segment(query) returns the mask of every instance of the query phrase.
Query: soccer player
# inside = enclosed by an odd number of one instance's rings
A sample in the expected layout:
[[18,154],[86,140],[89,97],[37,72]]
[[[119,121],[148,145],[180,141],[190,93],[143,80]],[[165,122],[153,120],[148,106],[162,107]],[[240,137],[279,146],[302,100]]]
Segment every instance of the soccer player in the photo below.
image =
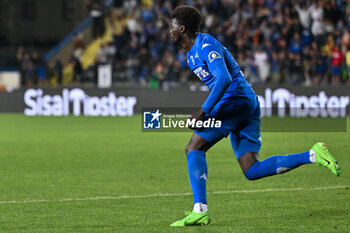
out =
[[187,156],[189,176],[194,199],[194,207],[192,212],[188,213],[186,217],[171,224],[171,226],[178,227],[197,225],[206,225],[210,223],[210,216],[208,212],[206,193],[206,184],[208,173],[205,153],[216,143],[229,135],[235,155],[245,176],[249,180],[255,180],[265,177],[286,172],[303,164],[316,163],[330,169],[337,177],[341,172],[336,160],[332,156],[324,144],[319,142],[312,146],[311,150],[296,154],[273,156],[262,161],[257,160],[261,145],[260,122],[260,106],[256,95],[250,85],[246,80],[238,65],[227,49],[212,36],[198,32],[201,21],[201,14],[196,8],[189,6],[179,6],[172,12],[170,30],[170,38],[173,44],[182,46],[187,52],[188,63],[189,67],[210,89],[210,93],[200,110],[192,115],[192,119],[203,120],[211,117],[222,120],[221,128],[213,129],[196,129],[185,150]]

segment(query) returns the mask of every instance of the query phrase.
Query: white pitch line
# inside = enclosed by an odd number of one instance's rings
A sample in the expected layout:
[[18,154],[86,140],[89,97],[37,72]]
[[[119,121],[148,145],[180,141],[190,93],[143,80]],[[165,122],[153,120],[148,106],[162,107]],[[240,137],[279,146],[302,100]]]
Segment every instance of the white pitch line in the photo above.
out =
[[[165,197],[188,196],[193,194],[191,193],[154,193],[156,194],[134,195],[112,196],[100,196],[96,197],[78,198],[69,198],[53,200],[20,200],[0,201],[0,204],[12,204],[33,203],[42,203],[59,202],[82,201],[106,200],[115,199],[133,199],[144,198],[161,197]],[[328,186],[326,187],[321,187],[305,188],[301,187],[291,188],[277,188],[275,189],[271,188],[267,189],[245,190],[238,190],[220,191],[208,192],[207,194],[222,194],[245,193],[251,193],[270,192],[274,192],[297,191],[316,191],[320,190],[343,189],[349,189],[349,186]]]

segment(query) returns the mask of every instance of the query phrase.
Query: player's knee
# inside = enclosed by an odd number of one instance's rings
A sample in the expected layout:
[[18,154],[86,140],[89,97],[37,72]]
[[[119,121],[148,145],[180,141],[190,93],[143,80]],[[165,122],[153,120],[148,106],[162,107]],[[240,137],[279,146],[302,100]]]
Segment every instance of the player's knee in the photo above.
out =
[[258,161],[258,154],[255,152],[249,152],[239,157],[238,161],[240,165],[241,169],[244,174]]
[[192,151],[197,150],[203,151],[201,148],[194,144],[189,143],[185,148],[185,152],[186,156]]
[[185,148],[185,152],[186,156],[194,149],[192,147],[189,143]]
[[251,181],[256,180],[262,177],[259,174],[258,170],[259,170],[258,168],[260,164],[260,161],[256,161],[253,165],[248,168],[247,171],[244,172],[244,174],[247,180]]

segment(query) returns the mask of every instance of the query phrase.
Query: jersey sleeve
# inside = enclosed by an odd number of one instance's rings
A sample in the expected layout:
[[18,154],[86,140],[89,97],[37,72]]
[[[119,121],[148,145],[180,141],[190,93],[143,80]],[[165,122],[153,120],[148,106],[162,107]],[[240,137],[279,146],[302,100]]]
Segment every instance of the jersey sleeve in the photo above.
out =
[[208,67],[209,71],[213,76],[215,80],[214,79],[214,84],[211,89],[208,97],[202,106],[203,111],[208,114],[219,101],[221,99],[232,80],[231,75],[230,75],[226,66],[223,54],[223,48],[219,42],[215,41],[212,44],[208,43],[203,43],[202,48],[201,54],[201,58],[205,61]]
[[221,44],[217,41],[213,40],[208,40],[207,42],[203,43],[201,47],[199,48],[200,52],[199,52],[201,59],[203,59],[206,63],[208,67],[209,71],[213,69],[218,63],[224,62],[223,48]]

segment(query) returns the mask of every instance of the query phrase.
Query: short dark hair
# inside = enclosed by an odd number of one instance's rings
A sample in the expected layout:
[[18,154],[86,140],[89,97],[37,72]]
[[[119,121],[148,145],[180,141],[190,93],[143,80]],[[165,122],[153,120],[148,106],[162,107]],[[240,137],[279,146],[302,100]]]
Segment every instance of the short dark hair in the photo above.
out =
[[180,24],[185,26],[186,30],[194,34],[195,33],[199,31],[199,26],[201,22],[201,17],[202,19],[201,13],[194,7],[186,5],[182,5],[177,7],[173,10],[171,17],[173,19],[175,18]]

